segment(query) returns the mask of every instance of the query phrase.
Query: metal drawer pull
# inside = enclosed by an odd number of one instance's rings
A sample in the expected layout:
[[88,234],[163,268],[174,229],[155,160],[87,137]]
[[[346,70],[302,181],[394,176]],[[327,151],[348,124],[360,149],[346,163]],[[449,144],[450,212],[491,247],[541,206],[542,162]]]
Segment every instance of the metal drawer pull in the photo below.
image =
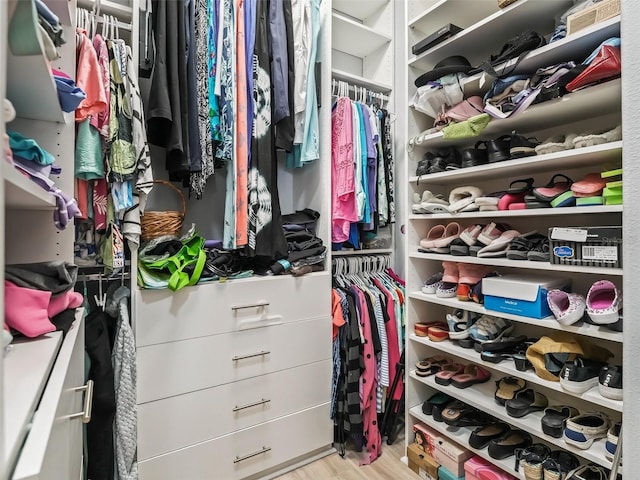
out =
[[241,406],[237,406],[231,411],[236,412],[253,407],[265,404],[270,402],[272,400],[268,399],[264,399],[264,398],[259,401],[249,404]]
[[262,352],[246,355],[240,356],[236,356],[232,357],[232,361],[237,361],[256,357],[269,355],[272,352],[268,351],[260,351]]
[[258,451],[241,457],[237,456],[236,457],[233,461],[234,464],[241,462],[254,457],[268,452],[271,451],[271,447],[263,447],[262,449]]
[[235,306],[231,306],[231,310],[234,311],[246,309],[257,308],[261,308],[266,307],[270,305],[270,303],[266,301],[261,301],[255,304],[243,305]]
[[84,403],[84,407],[82,412],[70,415],[69,419],[75,419],[80,418],[84,424],[91,422],[92,407],[94,387],[94,383],[93,380],[88,380],[86,385],[72,389],[72,391],[76,392],[85,391]]

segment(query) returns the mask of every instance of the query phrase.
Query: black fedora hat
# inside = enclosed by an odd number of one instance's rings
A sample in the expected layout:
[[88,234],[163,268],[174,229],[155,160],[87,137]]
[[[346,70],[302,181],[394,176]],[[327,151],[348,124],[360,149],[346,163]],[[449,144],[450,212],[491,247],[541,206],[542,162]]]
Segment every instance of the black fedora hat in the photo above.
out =
[[433,70],[430,71],[423,74],[415,80],[416,87],[420,87],[426,85],[428,82],[436,80],[446,75],[453,73],[469,73],[473,68],[467,59],[463,56],[450,56],[445,58],[436,64]]

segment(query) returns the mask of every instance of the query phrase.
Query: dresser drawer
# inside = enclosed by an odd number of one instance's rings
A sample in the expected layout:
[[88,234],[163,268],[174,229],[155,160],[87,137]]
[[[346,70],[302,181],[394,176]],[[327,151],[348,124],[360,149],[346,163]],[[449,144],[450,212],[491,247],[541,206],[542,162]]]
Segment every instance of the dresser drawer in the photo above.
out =
[[83,440],[82,439],[83,425],[81,419],[74,415],[83,411],[83,393],[78,389],[84,385],[84,323],[79,312],[77,319],[65,337],[37,409],[34,414],[31,427],[17,462],[12,480],[47,480],[76,479],[80,478]]
[[274,372],[331,358],[331,317],[326,317],[270,327],[150,346],[137,349],[138,374],[138,402],[143,403],[195,391]]
[[330,315],[331,302],[330,293],[330,277],[328,271],[301,277],[284,276],[276,277],[259,277],[221,283],[205,284],[184,289],[177,292],[145,290],[137,290],[135,303],[136,315],[135,331],[137,346],[145,346],[174,341],[232,332]]
[[331,445],[333,428],[329,416],[329,403],[313,408],[225,436],[189,447],[181,450],[139,462],[140,480],[213,480],[235,480],[242,479],[271,468],[303,455]]
[[138,406],[138,457],[142,460],[218,437],[327,402],[330,396],[332,360],[319,362],[220,386],[143,404]]

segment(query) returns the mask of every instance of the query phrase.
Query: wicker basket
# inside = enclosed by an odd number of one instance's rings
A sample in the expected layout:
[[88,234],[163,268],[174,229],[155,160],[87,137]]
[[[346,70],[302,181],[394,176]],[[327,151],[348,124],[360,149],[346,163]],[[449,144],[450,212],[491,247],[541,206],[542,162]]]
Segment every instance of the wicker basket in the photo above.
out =
[[141,218],[141,237],[144,242],[164,235],[171,235],[180,236],[186,211],[186,201],[182,192],[176,187],[169,182],[164,180],[154,180],[153,183],[170,187],[179,195],[182,205],[182,211],[145,211]]
[[518,0],[497,0],[498,6],[500,8],[504,8],[508,6],[517,1]]

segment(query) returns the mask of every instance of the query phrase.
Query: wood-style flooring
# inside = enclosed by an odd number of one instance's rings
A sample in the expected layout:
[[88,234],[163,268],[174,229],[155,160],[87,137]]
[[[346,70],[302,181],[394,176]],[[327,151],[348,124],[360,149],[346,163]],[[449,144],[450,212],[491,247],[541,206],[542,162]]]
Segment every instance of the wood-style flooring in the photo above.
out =
[[277,480],[416,480],[421,478],[399,460],[404,454],[404,440],[399,438],[394,445],[383,444],[383,453],[373,464],[365,466],[359,466],[360,453],[347,450],[347,454],[344,459],[335,453],[277,478]]

